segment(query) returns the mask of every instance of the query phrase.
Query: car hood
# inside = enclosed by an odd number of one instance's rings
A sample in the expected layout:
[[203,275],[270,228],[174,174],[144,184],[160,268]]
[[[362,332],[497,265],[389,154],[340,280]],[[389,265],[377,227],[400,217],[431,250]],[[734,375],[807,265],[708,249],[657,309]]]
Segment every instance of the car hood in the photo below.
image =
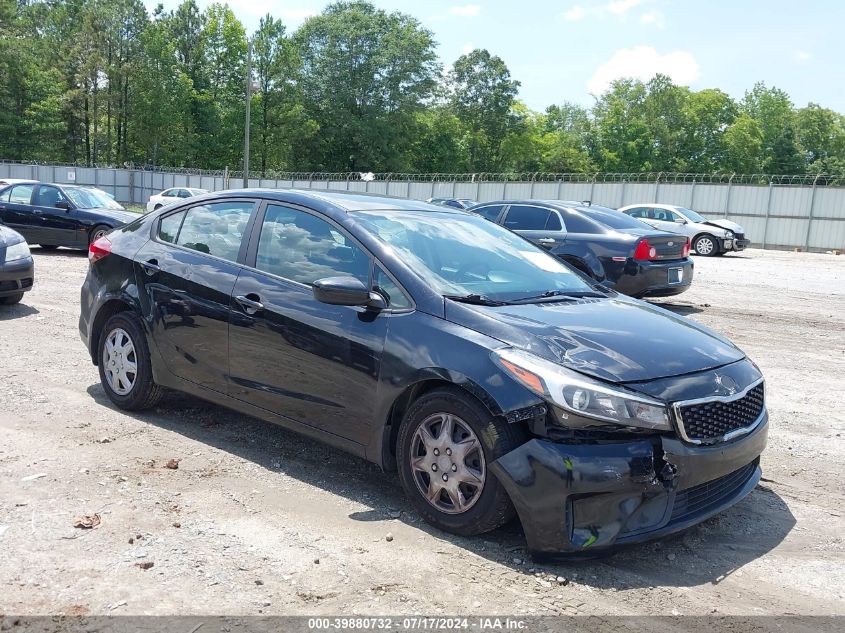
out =
[[744,233],[743,227],[736,223],[726,219],[717,219],[715,220],[709,220],[703,224],[706,224],[716,226],[729,230],[735,233]]
[[557,302],[489,307],[464,304],[446,300],[446,318],[452,321],[585,374],[613,382],[640,382],[715,368],[744,358],[743,352],[722,336],[686,318],[642,301],[617,296],[599,299],[586,298],[575,302]]
[[0,224],[0,247],[24,241],[23,236],[19,233],[10,228]]
[[104,207],[99,208],[87,209],[85,210],[105,218],[113,219],[125,224],[129,223],[140,217],[138,214],[123,210],[112,209]]

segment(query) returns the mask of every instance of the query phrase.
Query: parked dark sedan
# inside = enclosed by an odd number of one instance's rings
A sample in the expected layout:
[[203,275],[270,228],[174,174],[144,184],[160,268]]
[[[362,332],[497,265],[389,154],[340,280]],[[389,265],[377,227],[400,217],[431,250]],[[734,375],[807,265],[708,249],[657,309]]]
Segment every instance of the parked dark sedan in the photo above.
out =
[[90,243],[107,232],[136,218],[136,214],[128,212],[97,190],[75,185],[62,185],[38,183],[19,183],[0,189],[0,222],[21,233],[30,244],[37,244],[46,249],[54,249],[60,246],[87,249]]
[[34,278],[34,263],[30,253],[29,247],[23,236],[7,227],[0,225],[0,305],[8,305],[20,302],[26,292],[32,289]]
[[689,256],[690,245],[688,239],[661,231],[609,208],[575,202],[533,200],[488,202],[471,207],[471,211],[514,231],[567,262],[594,280],[611,285],[615,290],[634,297],[651,297],[677,295],[688,289],[693,279],[693,263]]
[[734,344],[695,322],[599,286],[519,236],[476,215],[414,201],[341,192],[243,190],[208,195],[156,211],[94,242],[89,249],[90,267],[81,292],[80,332],[112,403],[132,411],[152,406],[166,388],[176,389],[276,423],[340,447],[398,473],[407,496],[426,521],[448,532],[469,535],[490,531],[518,514],[532,553],[575,552],[640,541],[684,529],[739,501],[756,485],[768,428],[762,374]]

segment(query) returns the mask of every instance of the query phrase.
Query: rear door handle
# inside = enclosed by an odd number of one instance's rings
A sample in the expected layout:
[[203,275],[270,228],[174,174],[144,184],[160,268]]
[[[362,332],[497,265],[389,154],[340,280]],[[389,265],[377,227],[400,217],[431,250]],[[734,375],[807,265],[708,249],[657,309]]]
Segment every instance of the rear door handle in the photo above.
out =
[[250,295],[242,296],[236,296],[235,299],[243,308],[246,313],[251,315],[264,309],[264,305],[260,301],[260,297],[252,292]]
[[147,275],[152,276],[161,271],[161,270],[156,259],[152,259],[145,262],[141,262],[141,265]]
[[38,209],[34,209],[36,210],[33,210],[33,214],[36,215],[42,215],[43,213],[43,211]]

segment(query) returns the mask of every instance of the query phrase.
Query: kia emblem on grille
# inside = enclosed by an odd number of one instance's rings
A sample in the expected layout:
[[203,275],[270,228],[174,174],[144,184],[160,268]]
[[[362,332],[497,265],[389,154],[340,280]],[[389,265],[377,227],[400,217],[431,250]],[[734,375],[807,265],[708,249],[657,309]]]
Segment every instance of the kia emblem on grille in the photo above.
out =
[[716,374],[715,381],[718,390],[725,392],[729,395],[735,394],[738,390],[738,385],[734,379],[726,375]]
[[672,246],[675,244],[671,241],[667,243],[667,246],[671,247]]

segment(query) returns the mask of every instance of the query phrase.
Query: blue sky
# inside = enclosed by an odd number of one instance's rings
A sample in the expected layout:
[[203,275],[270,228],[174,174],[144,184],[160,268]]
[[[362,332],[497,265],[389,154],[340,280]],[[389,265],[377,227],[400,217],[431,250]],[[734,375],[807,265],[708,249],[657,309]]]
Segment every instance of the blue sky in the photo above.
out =
[[[446,66],[472,47],[486,48],[504,59],[514,78],[521,82],[520,97],[529,107],[542,111],[549,104],[571,101],[585,105],[593,103],[591,95],[601,91],[612,78],[626,75],[646,78],[659,71],[670,75],[676,82],[696,88],[717,87],[739,99],[758,79],[787,91],[798,107],[812,101],[845,114],[845,2],[834,0],[806,0],[800,3],[777,0],[587,0],[565,1],[541,0],[422,0],[374,0],[378,7],[412,14],[434,33],[442,63]],[[321,11],[329,2],[317,0],[243,0],[228,3],[250,32],[257,26],[259,17],[268,12],[281,19],[293,30],[308,16]],[[179,0],[164,0],[165,8],[175,7]],[[197,0],[202,8],[211,1]],[[151,10],[158,2],[147,0]]]

